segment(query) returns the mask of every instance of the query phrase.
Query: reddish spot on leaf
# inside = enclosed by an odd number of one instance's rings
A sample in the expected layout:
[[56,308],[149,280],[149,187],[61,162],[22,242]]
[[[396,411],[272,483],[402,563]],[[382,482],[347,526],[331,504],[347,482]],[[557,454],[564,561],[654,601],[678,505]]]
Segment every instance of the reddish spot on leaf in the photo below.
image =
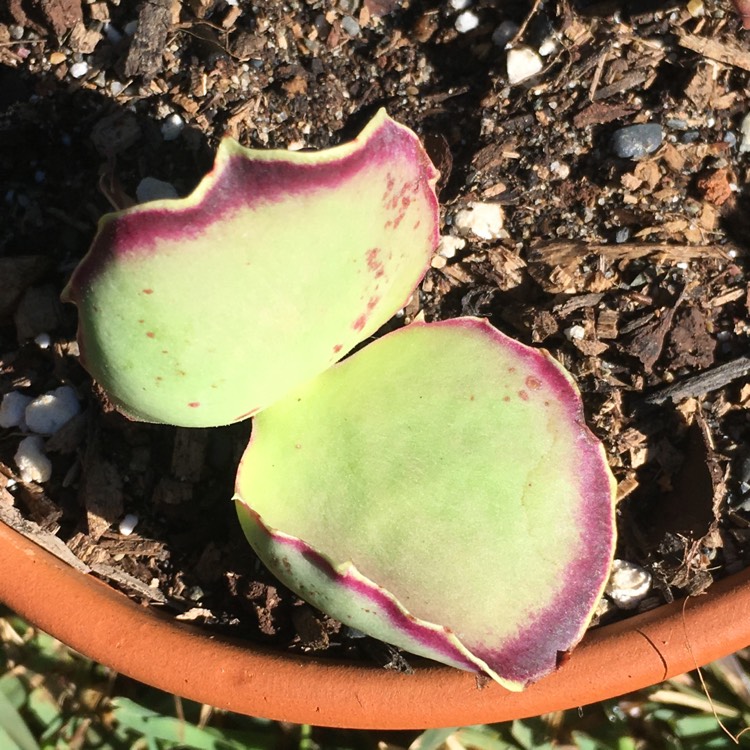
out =
[[525,381],[527,387],[531,390],[539,390],[542,385],[541,381],[537,378],[532,376],[528,376]]
[[508,367],[508,372],[512,373],[516,371],[516,368],[514,367]]
[[380,300],[380,296],[373,296],[368,300],[367,307],[368,311],[372,311]]
[[509,398],[511,397],[507,395],[503,397],[503,401],[505,402],[509,402],[511,399]]
[[414,223],[413,228],[415,230],[417,230],[419,227],[421,223],[421,220],[418,220]]
[[377,247],[373,247],[367,251],[366,258],[368,268],[371,270],[376,278],[382,277],[384,274],[384,267],[382,262],[379,257],[381,249]]
[[337,344],[333,346],[333,352],[335,353],[339,353],[341,350],[342,349],[342,345],[341,344]]
[[525,401],[529,401],[529,396],[527,392],[523,390],[519,390],[518,393],[519,398],[520,398]]
[[143,293],[148,295],[153,294],[153,289],[147,288],[142,290]]
[[364,327],[366,322],[366,316],[361,314],[353,324],[353,329],[357,331],[361,331]]
[[200,407],[200,402],[189,402],[188,405],[191,408],[196,408]]
[[153,339],[154,337],[155,339],[155,333],[151,331],[146,332],[146,336]]

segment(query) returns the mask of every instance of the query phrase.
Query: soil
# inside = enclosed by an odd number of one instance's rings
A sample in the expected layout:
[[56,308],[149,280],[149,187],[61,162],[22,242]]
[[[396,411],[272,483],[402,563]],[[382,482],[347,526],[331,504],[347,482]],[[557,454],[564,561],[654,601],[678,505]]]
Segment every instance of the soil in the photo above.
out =
[[[93,237],[98,218],[110,209],[131,204],[143,177],[158,178],[185,196],[210,168],[218,139],[227,134],[254,148],[320,148],[350,139],[380,106],[420,134],[439,170],[444,235],[457,235],[452,218],[471,202],[499,203],[505,211],[503,232],[491,241],[470,234],[454,256],[437,255],[418,293],[391,326],[475,314],[529,345],[545,347],[570,370],[582,391],[589,425],[604,442],[618,483],[619,557],[642,565],[653,574],[653,589],[639,609],[705,590],[714,580],[744,567],[750,559],[750,287],[746,259],[750,243],[750,154],[740,151],[742,121],[750,108],[750,34],[730,2],[572,2],[472,2],[478,26],[462,34],[455,27],[460,12],[446,2],[375,0],[232,2],[221,0],[149,0],[137,6],[124,0],[0,0],[0,395],[16,389],[34,397],[64,384],[73,384],[86,409],[45,443],[54,471],[46,483],[23,482],[13,460],[21,433],[0,429],[0,517],[75,564],[143,601],[200,623],[282,648],[362,657],[407,670],[405,657],[324,617],[273,581],[243,539],[230,501],[234,469],[249,434],[249,423],[213,430],[188,430],[133,423],[110,409],[77,361],[75,309],[59,303],[59,292]],[[536,77],[510,86],[505,66],[506,50],[492,39],[504,20],[519,25],[514,43],[553,48]],[[638,123],[660,123],[665,137],[657,150],[638,160],[616,156],[611,137],[620,127]],[[127,512],[139,517],[134,534],[124,535],[117,526]],[[172,140],[169,123],[175,114],[185,126]],[[602,608],[601,621],[624,615],[611,606]]]

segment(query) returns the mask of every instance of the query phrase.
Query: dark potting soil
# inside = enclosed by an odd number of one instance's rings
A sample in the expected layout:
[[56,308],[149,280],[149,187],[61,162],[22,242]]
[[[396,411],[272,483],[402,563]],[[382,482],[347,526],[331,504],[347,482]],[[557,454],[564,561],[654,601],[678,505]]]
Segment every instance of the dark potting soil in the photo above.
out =
[[[746,269],[750,234],[750,133],[743,141],[742,122],[750,109],[750,38],[728,2],[707,1],[693,17],[683,2],[475,2],[462,12],[447,3],[388,0],[228,2],[221,0],[118,2],[0,0],[0,396],[15,389],[33,397],[68,383],[76,388],[85,410],[45,442],[54,468],[47,483],[23,482],[13,458],[22,433],[0,428],[0,517],[62,556],[134,597],[187,619],[282,648],[356,656],[408,670],[405,657],[324,617],[279,585],[261,566],[242,536],[230,501],[235,467],[249,435],[249,423],[213,430],[189,430],[133,423],[112,410],[76,361],[75,309],[59,304],[59,292],[89,244],[103,212],[133,203],[144,178],[157,178],[185,196],[210,168],[214,150],[222,134],[259,148],[321,148],[351,138],[380,106],[419,133],[442,175],[440,186],[444,242],[418,292],[389,329],[411,322],[477,314],[526,344],[545,347],[572,372],[583,395],[588,423],[605,444],[618,484],[619,557],[641,565],[653,575],[652,591],[633,612],[706,589],[714,580],[746,566],[750,553],[750,286]],[[458,227],[453,219],[472,202],[501,205],[505,224],[490,240]],[[504,45],[511,33],[518,44],[548,51],[536,76],[510,86]],[[623,126],[654,124],[640,145]],[[118,525],[127,513],[138,517],[134,533],[125,536]],[[610,605],[602,610],[601,621],[626,615]]]

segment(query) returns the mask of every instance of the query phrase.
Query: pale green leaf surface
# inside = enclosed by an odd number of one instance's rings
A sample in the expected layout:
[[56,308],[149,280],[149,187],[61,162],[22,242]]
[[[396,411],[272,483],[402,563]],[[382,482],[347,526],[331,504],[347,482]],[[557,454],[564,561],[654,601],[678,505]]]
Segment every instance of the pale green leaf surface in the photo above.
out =
[[38,744],[23,718],[13,704],[4,693],[0,690],[0,746],[9,750],[39,750]]
[[237,479],[238,512],[246,534],[263,561],[290,587],[316,606],[358,629],[406,649],[462,668],[483,671],[515,690],[555,668],[558,652],[567,650],[581,637],[603,588],[613,554],[613,482],[600,445],[584,425],[579,397],[569,377],[549,356],[516,343],[475,318],[413,326],[381,338],[259,415]]
[[91,249],[73,274],[63,297],[79,307],[79,340],[82,361],[119,409],[137,419],[188,426],[216,426],[245,419],[327,368],[375,331],[403,306],[426,270],[438,240],[437,203],[433,186],[438,175],[415,135],[380,111],[355,141],[320,152],[251,151],[228,139],[221,143],[213,170],[187,199],[155,201],[104,217]]

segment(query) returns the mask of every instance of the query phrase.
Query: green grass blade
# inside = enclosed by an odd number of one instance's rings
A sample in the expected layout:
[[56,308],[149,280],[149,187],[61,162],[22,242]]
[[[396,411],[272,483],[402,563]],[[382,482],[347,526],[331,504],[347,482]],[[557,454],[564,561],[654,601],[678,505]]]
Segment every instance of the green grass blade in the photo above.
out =
[[4,748],[23,750],[39,750],[39,746],[20,713],[2,691],[0,691],[0,746]]

